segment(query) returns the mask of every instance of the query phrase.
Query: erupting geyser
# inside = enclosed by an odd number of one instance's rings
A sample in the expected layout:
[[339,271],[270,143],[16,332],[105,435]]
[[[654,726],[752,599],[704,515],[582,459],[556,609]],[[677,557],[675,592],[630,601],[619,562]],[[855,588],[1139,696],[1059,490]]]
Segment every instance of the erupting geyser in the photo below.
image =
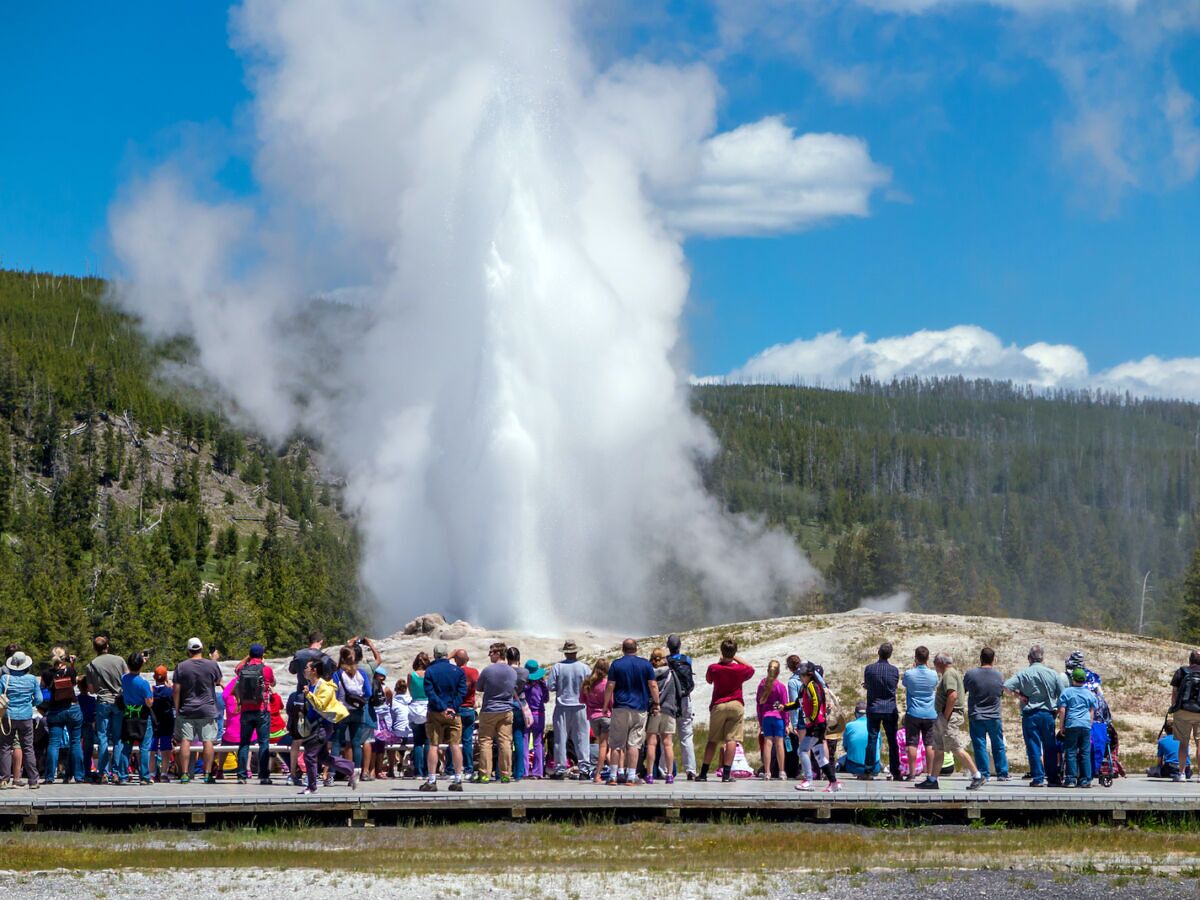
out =
[[[211,202],[182,163],[166,167],[132,187],[113,209],[110,235],[126,276],[117,296],[155,332],[193,335],[204,374],[259,427],[278,437],[299,426],[316,435],[348,480],[348,498],[367,540],[363,578],[394,625],[430,608],[484,622],[546,631],[562,620],[634,627],[655,621],[655,602],[684,583],[708,602],[763,612],[770,598],[802,588],[813,572],[788,537],[724,514],[702,488],[694,461],[714,449],[714,438],[688,410],[685,379],[673,361],[688,284],[680,229],[718,231],[731,203],[764,201],[763,166],[786,182],[769,198],[794,218],[856,212],[882,177],[859,141],[834,135],[794,136],[775,118],[713,137],[715,84],[706,68],[624,63],[597,71],[581,44],[567,4],[254,2],[233,14],[233,38],[246,57],[252,90],[257,196],[249,201]],[[734,156],[755,143],[759,168],[743,172]]]

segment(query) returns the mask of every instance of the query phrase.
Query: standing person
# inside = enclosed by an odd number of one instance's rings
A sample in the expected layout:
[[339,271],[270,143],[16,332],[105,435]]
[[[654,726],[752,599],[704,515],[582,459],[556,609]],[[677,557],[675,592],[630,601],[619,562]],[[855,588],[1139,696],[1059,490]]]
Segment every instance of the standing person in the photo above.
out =
[[[391,724],[392,732],[398,742],[404,745],[411,746],[413,742],[413,732],[410,720],[411,700],[408,690],[408,679],[401,675],[394,684],[392,694]],[[389,759],[395,767],[397,778],[405,777],[404,765],[405,751],[402,745],[398,752],[389,747]]]
[[524,698],[533,719],[527,725],[527,732],[532,754],[532,762],[529,774],[531,778],[540,779],[544,776],[544,757],[545,707],[549,697],[549,690],[545,681],[546,671],[536,660],[530,659],[525,664],[527,679],[524,691]]
[[52,648],[50,664],[41,679],[42,690],[38,703],[48,691],[49,700],[45,705],[46,724],[50,731],[45,776],[47,784],[57,778],[59,754],[67,750],[69,768],[65,782],[83,782],[85,775],[83,745],[83,713],[75,692],[75,685],[81,681],[86,686],[86,679],[79,678],[74,667],[74,659],[61,645]]
[[745,710],[742,685],[754,675],[754,668],[738,657],[736,640],[727,637],[720,643],[720,659],[709,666],[706,672],[706,681],[713,686],[710,708],[709,737],[705,749],[698,781],[707,781],[708,770],[718,747],[722,745],[721,770],[723,783],[732,781],[731,768],[737,744],[743,741]]
[[463,791],[462,724],[457,712],[466,695],[466,678],[461,669],[449,660],[449,650],[444,642],[434,645],[434,659],[425,672],[424,684],[428,699],[428,707],[426,729],[429,746],[427,752],[427,781],[418,788],[422,791],[437,791],[438,754],[441,743],[447,744],[448,754],[446,769],[452,772],[449,790],[455,792]]
[[611,716],[609,750],[614,766],[610,768],[609,784],[638,784],[637,767],[638,754],[644,740],[646,723],[649,715],[660,711],[660,702],[654,669],[647,660],[637,655],[638,647],[636,640],[627,637],[622,644],[622,656],[610,665],[606,690],[604,712]]
[[378,665],[373,672],[373,683],[370,703],[376,724],[372,745],[372,755],[373,765],[371,771],[362,773],[359,780],[374,780],[378,778],[392,777],[394,771],[388,751],[389,746],[400,739],[393,732],[394,716],[392,710],[394,696],[392,690],[387,685],[388,669],[383,665]]
[[[1192,649],[1189,655],[1189,664],[1178,669],[1171,678],[1172,695],[1171,710],[1173,714],[1173,733],[1179,744],[1179,756],[1187,758],[1194,742],[1196,752],[1192,759],[1200,761],[1200,649]],[[1182,762],[1179,771],[1171,780],[1179,783],[1185,780]],[[1200,781],[1200,770],[1193,770],[1192,780]]]
[[658,759],[656,752],[661,743],[662,759],[662,771],[665,776],[665,782],[669,785],[674,783],[674,739],[680,707],[680,695],[674,672],[668,664],[667,648],[659,647],[651,651],[650,663],[654,670],[659,702],[659,710],[648,716],[646,729],[645,780],[646,784],[653,784]]
[[784,713],[780,710],[789,702],[787,686],[779,679],[780,665],[778,660],[769,660],[766,677],[759,683],[756,693],[756,709],[760,732],[762,767],[761,778],[768,780],[773,777],[773,766],[777,766],[779,774],[774,775],[775,780],[784,780],[784,744],[785,730]]
[[247,784],[249,777],[250,743],[253,735],[258,745],[258,772],[259,784],[270,785],[270,739],[271,729],[269,700],[270,690],[276,686],[276,680],[272,668],[264,663],[265,648],[262,643],[256,642],[250,645],[248,657],[235,667],[235,688],[232,695],[236,712],[240,715],[237,760],[237,780],[239,784]]
[[164,665],[158,665],[154,671],[154,682],[151,693],[155,701],[151,708],[153,735],[150,748],[154,757],[152,766],[155,780],[159,782],[168,782],[170,769],[173,763],[173,736],[175,728],[175,715],[173,701],[173,689],[168,680],[168,668]]
[[339,652],[339,665],[333,677],[338,699],[348,710],[348,715],[335,724],[332,752],[335,756],[339,755],[351,760],[355,768],[361,770],[364,755],[363,747],[366,737],[363,729],[372,686],[366,672],[358,668],[359,657],[352,646],[343,646]]
[[[306,682],[304,673],[309,661],[315,659],[321,662],[325,673],[331,674],[334,667],[333,661],[322,649],[326,640],[324,634],[317,628],[308,633],[308,645],[295,653],[288,666],[289,673],[297,677],[296,691],[303,694]],[[297,741],[293,741],[290,748],[290,769],[294,773],[299,771],[299,762],[303,749]]]
[[123,728],[116,770],[119,782],[122,786],[128,783],[132,752],[136,749],[138,754],[139,783],[144,786],[150,784],[150,741],[146,738],[150,731],[150,718],[154,700],[151,685],[140,675],[146,658],[141,651],[130,654],[127,660],[128,671],[122,678],[122,695],[124,708]]
[[1055,716],[1058,698],[1068,685],[1066,677],[1044,665],[1044,651],[1040,644],[1031,645],[1027,657],[1029,665],[1016,673],[1004,682],[1004,689],[1017,695],[1021,704],[1022,730],[1032,774],[1031,787],[1056,786],[1060,783],[1055,738]]
[[118,748],[123,718],[122,710],[117,706],[121,678],[127,671],[126,661],[111,653],[108,637],[99,634],[92,642],[96,656],[87,666],[85,670],[90,692],[96,698],[95,725],[98,754],[95,779],[100,782],[112,776],[111,764]]
[[[597,743],[597,756],[592,778],[593,783],[599,784],[604,770],[607,766],[608,741],[611,719],[605,712],[605,699],[607,688],[607,679],[610,663],[606,658],[600,658],[594,664],[590,673],[581,686],[581,692],[587,712],[589,725]],[[587,752],[590,762],[590,742]]]
[[424,681],[425,673],[431,661],[427,653],[421,651],[415,657],[412,666],[412,671],[408,679],[410,703],[409,708],[409,719],[413,732],[413,743],[412,758],[416,777],[423,778],[427,776],[427,737],[426,724],[428,704]]
[[[802,758],[798,752],[798,746],[803,737],[801,726],[801,714],[798,708],[785,713],[785,726],[786,730],[785,747],[788,776],[811,782],[812,776],[810,757],[806,756]],[[787,682],[788,704],[795,704],[803,688],[803,680],[798,671],[803,661],[797,654],[790,654],[784,662],[789,673]]]
[[909,774],[903,780],[911,780],[916,769],[917,746],[923,742],[925,750],[925,767],[927,773],[937,773],[941,768],[940,759],[935,762],[931,742],[937,719],[934,696],[939,681],[938,674],[928,667],[929,651],[925,646],[918,646],[914,653],[914,666],[904,672],[903,681],[906,697],[906,712],[904,724],[906,735]]
[[524,700],[524,691],[528,679],[526,670],[520,665],[521,655],[518,648],[510,646],[505,649],[505,659],[517,674],[517,687],[512,701],[513,713],[513,729],[514,757],[513,778],[518,781],[525,777],[528,763],[528,749],[526,739],[526,730],[531,723],[532,717],[525,714],[528,707]]
[[90,692],[86,675],[81,674],[77,676],[78,697],[77,698],[82,724],[80,731],[80,741],[82,745],[82,770],[84,778],[90,782],[93,778],[93,764],[95,757],[96,734],[95,727],[96,698]]
[[925,781],[916,785],[918,789],[934,790],[939,788],[938,776],[945,754],[950,753],[957,762],[971,773],[971,780],[966,790],[979,790],[985,782],[970,756],[964,750],[962,739],[965,704],[965,690],[962,676],[953,666],[953,659],[949,653],[941,652],[934,657],[935,668],[939,676],[935,694],[935,709],[938,715],[933,734],[933,758],[939,763],[938,767],[929,770]]
[[555,664],[549,671],[547,687],[556,694],[553,716],[554,753],[555,769],[550,777],[557,780],[565,779],[568,771],[568,743],[573,744],[580,780],[586,779],[590,773],[590,744],[588,732],[588,710],[583,697],[583,685],[591,670],[586,664],[578,660],[578,648],[574,640],[567,640],[562,647],[564,659]]
[[479,723],[479,766],[476,772],[478,782],[489,783],[493,770],[493,747],[498,747],[498,770],[500,783],[510,783],[512,775],[512,737],[513,716],[512,701],[518,682],[517,672],[505,662],[506,646],[498,641],[489,647],[489,664],[480,672],[476,687],[481,699],[481,709]]
[[[34,744],[34,706],[42,704],[42,683],[29,672],[33,660],[19,649],[6,660],[4,673],[0,677],[0,690],[8,699],[7,711],[0,715],[0,720],[7,719],[9,727],[7,731],[0,729],[0,788],[9,789],[26,783],[30,789],[40,788]],[[17,745],[22,749],[21,767],[24,780],[14,779],[14,749]],[[48,773],[51,781],[56,773]]]
[[677,721],[682,763],[688,781],[693,781],[698,773],[694,735],[694,716],[692,700],[695,684],[694,668],[691,657],[681,652],[681,639],[677,634],[673,634],[667,637],[668,663],[674,676],[681,698],[681,710]]
[[204,647],[199,638],[193,637],[187,643],[188,658],[176,665],[173,696],[176,719],[176,738],[180,744],[179,755],[180,783],[189,783],[191,775],[191,747],[194,741],[202,742],[202,756],[206,783],[213,784],[216,780],[213,770],[214,744],[217,738],[217,690],[222,684],[222,675],[218,663],[204,657]]
[[[840,791],[842,787],[836,776],[833,763],[829,758],[825,736],[828,713],[828,707],[824,684],[817,676],[816,665],[809,660],[801,664],[799,671],[803,684],[799,700],[781,707],[780,711],[786,711],[794,706],[801,710],[804,735],[798,750],[802,758],[811,752],[815,755],[818,766],[829,782],[824,792],[831,793]],[[794,787],[800,791],[813,790],[810,782],[806,778]]]
[[963,683],[968,695],[968,728],[976,764],[982,777],[986,780],[990,777],[988,746],[990,740],[997,781],[1006,782],[1010,779],[1001,716],[1001,699],[1004,687],[1002,673],[993,666],[995,654],[991,647],[983,647],[980,653],[980,665],[970,669],[963,675]]
[[305,668],[305,696],[309,734],[302,736],[307,784],[302,794],[317,794],[320,769],[327,766],[331,775],[341,774],[346,777],[350,789],[355,790],[357,786],[357,777],[353,761],[334,756],[330,748],[334,727],[349,715],[348,710],[337,698],[337,689],[332,680],[323,676],[324,666],[322,660],[310,659]]
[[886,735],[889,753],[889,767],[894,783],[903,780],[901,769],[901,757],[897,737],[899,718],[896,697],[900,674],[898,668],[889,662],[894,649],[890,641],[879,645],[877,661],[865,667],[863,684],[866,690],[866,733],[864,772],[858,775],[859,780],[874,780],[878,767],[877,750],[880,746],[879,735],[881,727]]
[[451,658],[462,671],[466,680],[466,693],[458,709],[459,718],[462,724],[462,745],[463,767],[460,773],[465,780],[471,780],[474,772],[474,742],[478,718],[476,706],[477,702],[476,686],[479,673],[477,669],[468,665],[470,659],[466,649],[459,648],[452,651]]
[[1063,734],[1065,773],[1062,786],[1066,788],[1090,788],[1092,775],[1091,731],[1098,703],[1096,695],[1086,687],[1087,671],[1080,666],[1071,673],[1072,685],[1063,691],[1057,702],[1057,712],[1059,727]]

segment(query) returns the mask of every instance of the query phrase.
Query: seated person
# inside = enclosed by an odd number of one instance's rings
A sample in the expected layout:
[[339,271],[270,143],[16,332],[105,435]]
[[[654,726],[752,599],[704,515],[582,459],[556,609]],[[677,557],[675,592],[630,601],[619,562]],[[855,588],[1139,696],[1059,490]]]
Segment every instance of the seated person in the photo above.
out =
[[[855,708],[855,718],[846,724],[842,740],[846,752],[838,759],[837,770],[857,775],[866,774],[865,764],[868,733],[865,702],[860,701]],[[876,733],[876,761],[872,774],[878,774],[881,770],[881,733]]]
[[[1156,764],[1147,770],[1147,776],[1152,777],[1158,777],[1169,778],[1181,773],[1179,754],[1179,743],[1174,736],[1173,723],[1168,719],[1165,732],[1157,743],[1157,757]],[[1186,754],[1184,760],[1184,767],[1189,767],[1189,760]]]

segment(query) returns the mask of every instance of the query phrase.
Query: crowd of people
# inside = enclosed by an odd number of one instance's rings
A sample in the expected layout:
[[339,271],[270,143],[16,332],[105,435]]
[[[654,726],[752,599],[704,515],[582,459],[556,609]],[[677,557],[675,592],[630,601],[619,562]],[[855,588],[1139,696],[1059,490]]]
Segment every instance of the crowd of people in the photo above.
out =
[[[372,640],[356,637],[327,651],[324,635],[315,631],[287,665],[294,687],[266,663],[266,647],[254,642],[228,678],[197,637],[186,642],[187,656],[170,671],[144,651],[117,656],[104,635],[94,638],[92,659],[80,669],[68,649],[56,646],[36,676],[32,658],[10,644],[0,676],[0,790],[62,781],[144,785],[171,780],[270,784],[275,774],[310,794],[341,781],[353,790],[361,779],[416,777],[422,791],[463,791],[463,784],[570,778],[616,786],[744,777],[796,781],[795,789],[839,791],[842,773],[867,781],[882,777],[884,739],[890,778],[922,790],[937,790],[943,773],[960,769],[969,775],[968,791],[1011,779],[1000,709],[1007,694],[1019,705],[1031,786],[1090,787],[1096,772],[1120,772],[1115,730],[1100,678],[1075,651],[1059,671],[1046,665],[1041,646],[1029,647],[1026,666],[1005,679],[990,647],[981,648],[978,664],[960,674],[951,655],[918,647],[904,673],[892,662],[893,646],[885,642],[862,674],[864,696],[847,715],[819,663],[793,655],[769,662],[752,695],[761,766],[755,772],[746,761],[747,692],[756,673],[729,637],[703,675],[712,688],[706,740],[697,766],[693,704],[697,677],[677,635],[643,656],[635,639],[626,639],[617,658],[583,662],[573,640],[562,645],[562,659],[547,668],[500,641],[489,645],[487,666],[473,668],[468,652],[439,642],[415,657],[407,674],[392,678]],[[1182,782],[1191,776],[1191,747],[1200,755],[1200,651],[1173,674],[1170,731],[1159,742],[1158,764],[1149,773]]]

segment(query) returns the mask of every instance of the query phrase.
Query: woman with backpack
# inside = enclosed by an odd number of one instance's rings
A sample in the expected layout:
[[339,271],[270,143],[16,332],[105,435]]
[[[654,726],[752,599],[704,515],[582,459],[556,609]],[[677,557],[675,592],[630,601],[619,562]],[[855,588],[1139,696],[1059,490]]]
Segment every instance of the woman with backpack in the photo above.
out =
[[76,683],[82,681],[86,686],[86,679],[80,679],[74,666],[74,658],[61,646],[52,647],[50,662],[41,679],[42,695],[49,694],[49,701],[45,703],[45,723],[49,730],[45,777],[48,783],[57,778],[59,755],[64,750],[69,751],[67,781],[83,782],[85,776],[83,742],[84,716],[75,691]]
[[674,738],[681,709],[680,692],[677,679],[668,663],[668,654],[666,648],[658,647],[651,652],[650,661],[654,669],[656,682],[658,686],[659,706],[658,712],[649,715],[646,728],[646,744],[644,762],[646,769],[645,784],[653,784],[655,772],[659,768],[656,753],[661,745],[661,769],[665,774],[665,782],[669,785],[674,783]]
[[363,762],[363,739],[362,728],[367,715],[367,705],[370,700],[372,687],[364,670],[359,670],[353,649],[349,647],[341,647],[339,665],[333,677],[338,699],[348,710],[348,715],[337,724],[333,744],[333,753],[351,760],[355,769],[360,769]]
[[[786,704],[777,704],[777,709],[782,712],[798,708],[802,711],[801,725],[804,730],[804,737],[799,746],[801,757],[810,752],[814,754],[821,771],[829,782],[824,792],[831,793],[840,791],[842,786],[837,779],[833,765],[829,759],[825,742],[828,707],[823,683],[816,675],[816,666],[811,662],[803,662],[798,670],[803,684],[800,696],[796,701]],[[811,782],[806,778],[796,785],[796,790],[805,791],[812,790]]]
[[34,707],[42,703],[41,685],[38,679],[29,673],[33,660],[19,649],[7,659],[4,675],[0,675],[0,704],[4,705],[0,712],[0,788],[11,789],[19,784],[13,777],[14,747],[19,745],[22,750],[22,765],[25,781],[31,789],[37,789],[39,785],[34,742]]

